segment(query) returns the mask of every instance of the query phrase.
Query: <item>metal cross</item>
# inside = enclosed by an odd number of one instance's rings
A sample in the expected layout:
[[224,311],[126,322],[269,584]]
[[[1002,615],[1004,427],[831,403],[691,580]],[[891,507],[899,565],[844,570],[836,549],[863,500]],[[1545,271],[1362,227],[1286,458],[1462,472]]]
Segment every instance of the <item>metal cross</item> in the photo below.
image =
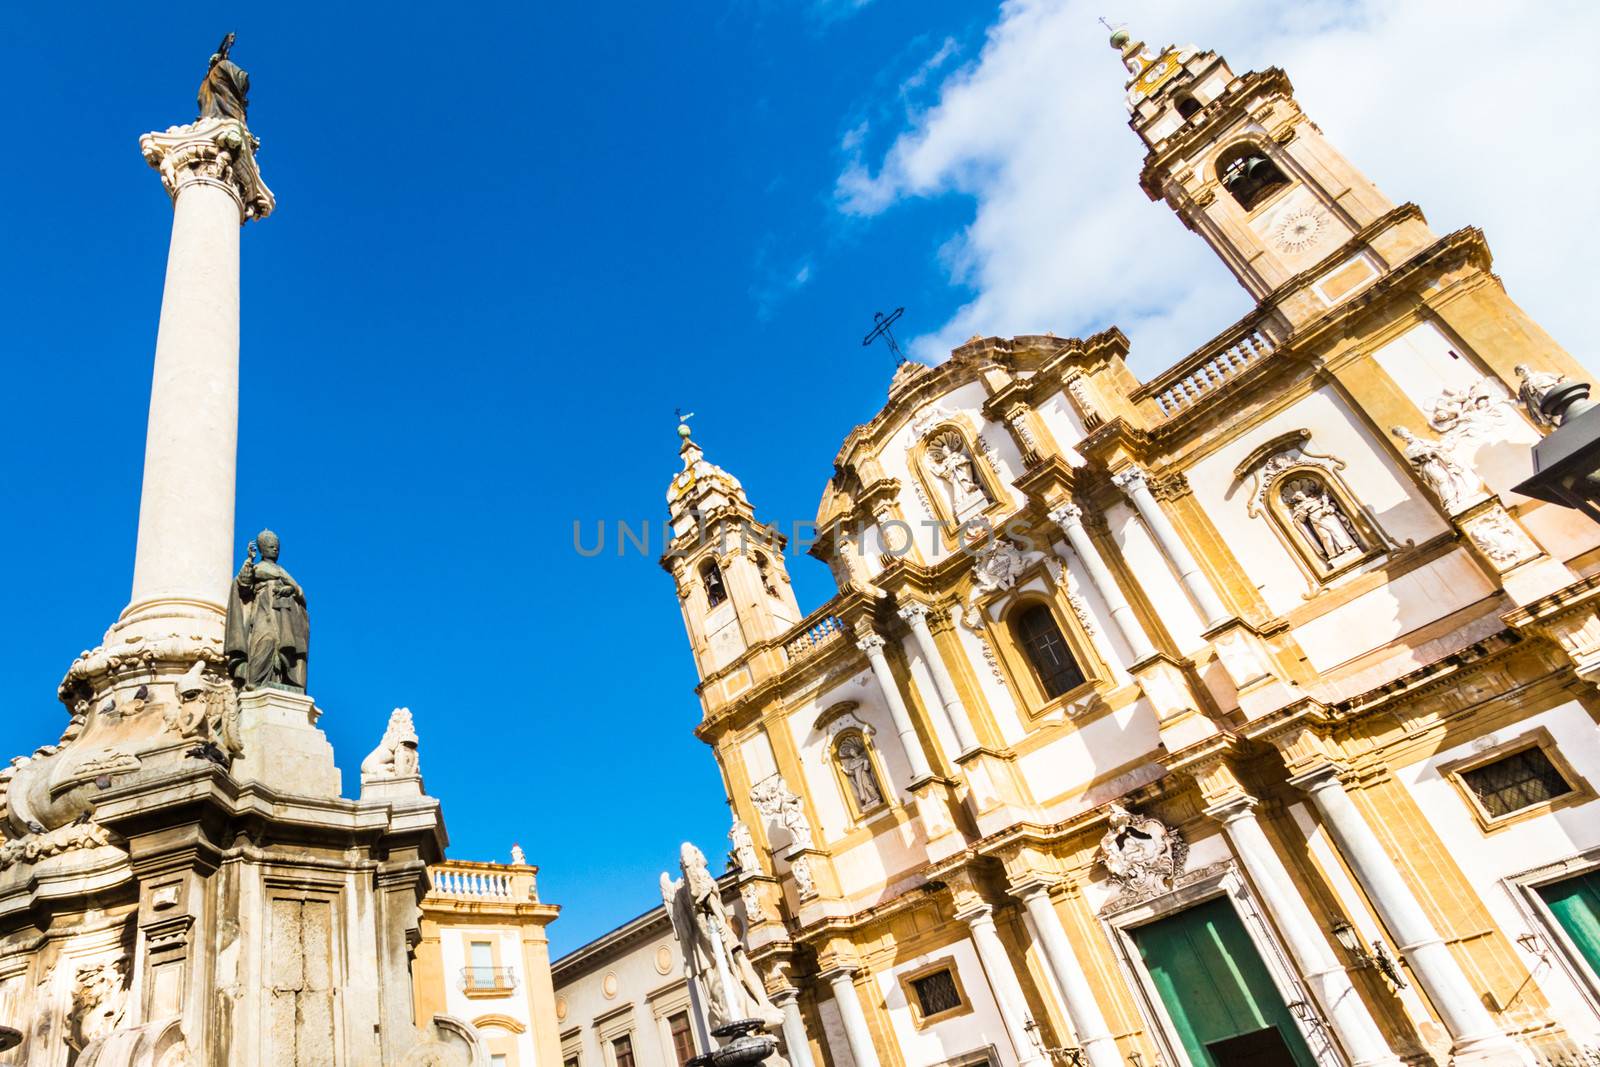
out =
[[881,312],[874,313],[874,328],[862,340],[863,347],[868,347],[880,336],[884,338],[889,349],[896,359],[897,365],[907,362],[891,330],[892,324],[899,320],[904,311],[904,307],[899,307],[886,316]]

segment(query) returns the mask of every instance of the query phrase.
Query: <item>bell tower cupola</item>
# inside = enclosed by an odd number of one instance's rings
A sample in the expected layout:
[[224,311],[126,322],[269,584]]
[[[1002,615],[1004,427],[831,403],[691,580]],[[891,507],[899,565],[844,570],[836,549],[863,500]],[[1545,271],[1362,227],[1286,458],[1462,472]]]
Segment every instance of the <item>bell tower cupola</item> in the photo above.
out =
[[681,470],[674,476],[667,492],[669,515],[668,545],[660,563],[674,578],[689,639],[701,678],[713,675],[746,655],[750,648],[768,643],[790,629],[801,617],[784,560],[785,539],[780,531],[759,521],[738,479],[706,459],[685,421],[679,423]]
[[1298,106],[1288,76],[1279,68],[1235,75],[1224,58],[1192,46],[1170,46],[1156,53],[1121,27],[1110,38],[1128,73],[1126,98],[1131,127],[1148,149],[1139,181],[1152,200],[1163,200],[1211,246],[1257,303],[1280,296],[1280,308],[1291,322],[1313,317],[1342,302],[1435,240],[1415,205],[1396,206],[1337,150]]

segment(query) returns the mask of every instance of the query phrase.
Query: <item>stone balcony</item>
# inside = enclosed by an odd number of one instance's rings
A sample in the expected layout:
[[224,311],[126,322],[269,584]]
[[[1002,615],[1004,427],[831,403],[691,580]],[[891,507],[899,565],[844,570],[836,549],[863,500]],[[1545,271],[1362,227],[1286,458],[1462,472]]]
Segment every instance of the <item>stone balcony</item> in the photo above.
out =
[[529,865],[507,865],[482,862],[448,861],[428,867],[431,886],[423,904],[449,902],[511,905],[538,903],[536,867]]

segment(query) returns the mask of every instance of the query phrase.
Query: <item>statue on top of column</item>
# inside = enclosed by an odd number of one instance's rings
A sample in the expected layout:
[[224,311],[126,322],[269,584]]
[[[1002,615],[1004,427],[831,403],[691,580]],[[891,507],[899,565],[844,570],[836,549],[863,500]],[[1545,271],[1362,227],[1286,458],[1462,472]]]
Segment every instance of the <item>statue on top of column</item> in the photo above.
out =
[[235,40],[235,34],[231,32],[224,37],[215,54],[211,55],[207,73],[198,92],[199,119],[227,118],[245,122],[248,103],[249,75],[229,59],[229,53]]
[[309,626],[304,590],[278,562],[279,538],[271,530],[263,530],[249,545],[246,558],[230,589],[224,642],[229,672],[246,690],[267,687],[305,691],[306,684]]

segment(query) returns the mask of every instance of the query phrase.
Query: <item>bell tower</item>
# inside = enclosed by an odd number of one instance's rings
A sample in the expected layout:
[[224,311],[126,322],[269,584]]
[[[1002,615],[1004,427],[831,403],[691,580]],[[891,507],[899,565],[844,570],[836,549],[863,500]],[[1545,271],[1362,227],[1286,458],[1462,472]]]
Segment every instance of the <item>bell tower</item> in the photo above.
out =
[[1415,205],[1396,206],[1334,147],[1298,106],[1288,76],[1279,68],[1236,75],[1221,56],[1189,46],[1169,46],[1157,55],[1121,27],[1110,38],[1128,72],[1126,101],[1131,127],[1148,148],[1139,182],[1152,200],[1165,200],[1187,226],[1207,241],[1257,303],[1273,298],[1291,322],[1311,318],[1342,302],[1436,239]]
[[660,563],[674,577],[687,631],[700,676],[704,678],[739,660],[752,647],[779,637],[801,619],[784,560],[785,537],[775,528],[759,523],[739,480],[705,458],[685,422],[679,424],[683,468],[672,480],[667,495],[670,521],[668,545]]

